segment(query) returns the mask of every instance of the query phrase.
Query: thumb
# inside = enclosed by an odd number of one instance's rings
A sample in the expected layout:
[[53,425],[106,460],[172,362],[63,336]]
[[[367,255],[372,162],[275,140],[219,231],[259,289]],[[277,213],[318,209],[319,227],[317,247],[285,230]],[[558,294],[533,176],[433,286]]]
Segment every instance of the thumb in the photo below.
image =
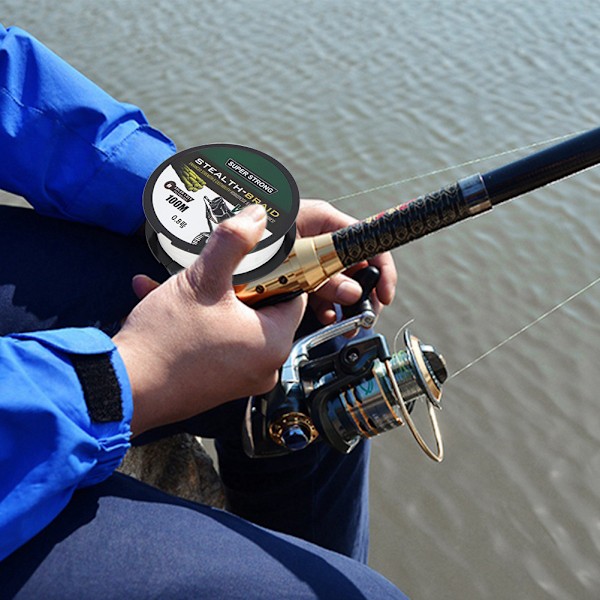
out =
[[138,274],[133,277],[132,282],[132,287],[135,294],[140,301],[142,299],[152,291],[161,285],[156,281],[147,276],[142,274]]
[[223,222],[214,230],[200,256],[189,268],[192,281],[202,281],[202,287],[220,293],[232,288],[232,274],[246,254],[251,251],[259,241],[266,227],[266,212],[260,205],[251,205],[233,217]]

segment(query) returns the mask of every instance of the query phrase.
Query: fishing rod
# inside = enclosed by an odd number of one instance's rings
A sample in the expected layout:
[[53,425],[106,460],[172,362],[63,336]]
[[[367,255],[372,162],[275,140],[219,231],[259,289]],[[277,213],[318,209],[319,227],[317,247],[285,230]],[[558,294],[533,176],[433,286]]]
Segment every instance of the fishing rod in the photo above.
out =
[[594,166],[600,162],[600,131],[599,127],[486,173],[477,173],[446,187],[402,204],[332,233],[297,240],[285,261],[267,275],[242,285],[234,286],[239,300],[256,307],[289,299],[302,293],[315,291],[334,275],[358,263],[450,226],[462,220],[481,214],[504,202]]
[[[272,457],[303,449],[321,438],[342,453],[349,453],[362,440],[406,424],[424,453],[434,461],[441,462],[445,453],[436,414],[441,407],[442,386],[448,377],[445,361],[433,346],[427,345],[407,330],[404,334],[405,350],[390,353],[383,335],[371,333],[347,343],[342,349],[322,356],[313,353],[335,338],[359,330],[365,333],[373,327],[375,316],[369,297],[380,275],[372,266],[354,275],[364,292],[355,306],[345,308],[341,320],[295,342],[281,372],[278,384],[269,393],[249,398],[242,435],[246,455],[255,458]],[[463,220],[483,213],[504,202],[600,163],[600,127],[483,174],[477,173],[440,190],[402,204],[332,233],[297,240],[286,260],[266,276],[235,288],[239,299],[255,307],[287,300],[302,293],[315,291],[334,275],[354,265]],[[415,426],[411,413],[418,401],[425,401],[437,449],[430,447]]]
[[[208,234],[198,234],[196,227],[206,204],[227,208],[224,197],[236,208],[255,201],[267,206],[268,234],[256,247],[233,280],[236,297],[255,308],[284,301],[303,293],[316,291],[336,273],[465,219],[484,213],[501,203],[600,163],[600,127],[483,174],[476,173],[440,190],[415,199],[331,233],[296,240],[294,220],[300,198],[293,178],[278,162],[258,151],[229,144],[201,146],[183,152],[159,166],[150,178],[143,195],[147,218],[146,233],[150,249],[172,274],[190,265],[200,252]],[[384,337],[371,331],[376,319],[369,297],[380,275],[376,268],[369,267],[354,274],[363,291],[357,304],[344,308],[340,320],[296,341],[282,368],[278,384],[267,394],[249,398],[242,436],[246,453],[252,457],[269,457],[299,451],[321,438],[342,453],[350,452],[359,441],[406,424],[425,454],[439,463],[443,457],[443,444],[435,410],[441,408],[442,386],[449,376],[442,355],[406,330],[403,350],[391,353]],[[410,414],[418,401],[425,402],[437,449],[432,449],[417,429]],[[344,335],[358,331],[362,334],[327,355],[327,344],[339,342]],[[202,191],[206,195],[202,204],[193,194]],[[186,189],[179,188],[176,177]],[[212,227],[207,211],[208,229]]]

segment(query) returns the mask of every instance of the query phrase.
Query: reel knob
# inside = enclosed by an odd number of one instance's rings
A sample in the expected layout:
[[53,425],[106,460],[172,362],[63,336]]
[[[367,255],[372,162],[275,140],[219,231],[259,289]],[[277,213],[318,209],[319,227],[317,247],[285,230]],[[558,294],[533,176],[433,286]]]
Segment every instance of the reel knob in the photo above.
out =
[[281,441],[284,446],[290,450],[294,451],[301,450],[308,446],[311,442],[311,438],[310,433],[306,431],[300,424],[292,424],[281,433]]
[[272,440],[277,444],[286,448],[291,451],[295,451],[302,450],[316,439],[318,433],[309,415],[302,412],[286,412],[274,420],[269,427],[269,433]]
[[447,380],[448,374],[445,360],[441,354],[439,354],[433,346],[429,345],[420,344],[420,348],[427,366],[432,376],[436,379],[440,386]]

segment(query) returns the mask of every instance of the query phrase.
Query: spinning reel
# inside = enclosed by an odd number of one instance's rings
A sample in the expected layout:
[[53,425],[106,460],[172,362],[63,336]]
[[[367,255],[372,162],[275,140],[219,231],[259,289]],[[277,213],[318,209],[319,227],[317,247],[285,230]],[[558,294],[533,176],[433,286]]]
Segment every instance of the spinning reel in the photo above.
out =
[[[433,347],[424,344],[407,330],[404,335],[405,349],[391,355],[383,335],[371,333],[350,341],[339,351],[319,357],[312,357],[313,351],[332,339],[361,329],[366,332],[374,326],[376,318],[369,297],[379,278],[379,270],[369,266],[354,275],[364,291],[357,304],[344,308],[343,319],[297,341],[281,371],[279,384],[267,394],[249,398],[243,432],[244,449],[249,457],[272,457],[303,449],[320,438],[342,453],[349,453],[362,438],[370,438],[406,424],[423,451],[432,459],[440,463],[443,458],[443,445],[435,410],[441,408],[441,387],[447,377],[445,360]],[[418,431],[411,417],[411,412],[418,401],[425,401],[437,448],[436,452],[430,448]]]

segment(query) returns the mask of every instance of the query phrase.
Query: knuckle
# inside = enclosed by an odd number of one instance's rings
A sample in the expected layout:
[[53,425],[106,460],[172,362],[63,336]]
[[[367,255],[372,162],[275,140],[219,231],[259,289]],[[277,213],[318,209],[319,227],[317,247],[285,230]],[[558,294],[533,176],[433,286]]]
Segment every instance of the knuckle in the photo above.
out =
[[329,203],[323,200],[319,199],[310,200],[313,207],[323,211],[330,211],[335,210]]
[[213,241],[213,246],[216,243],[226,243],[230,244],[233,243],[237,245],[248,245],[248,240],[242,227],[238,223],[236,219],[228,219],[219,225],[214,231],[209,239],[209,244],[211,239]]
[[205,282],[203,282],[203,270],[195,266],[195,268],[189,268],[182,270],[174,279],[177,286],[177,291],[180,297],[193,299],[196,302],[200,300],[202,292],[206,290]]
[[288,357],[291,348],[291,344],[281,343],[273,348],[273,353],[271,359],[271,368],[278,369],[282,366]]
[[260,378],[271,377],[272,373],[277,373],[288,357],[291,346],[291,344],[279,343],[272,345],[261,354],[263,358],[261,362],[260,368],[257,372],[257,377]]
[[254,394],[263,394],[267,393],[273,389],[276,385],[278,381],[279,377],[278,371],[272,371],[265,374],[260,380],[255,382],[254,389]]

